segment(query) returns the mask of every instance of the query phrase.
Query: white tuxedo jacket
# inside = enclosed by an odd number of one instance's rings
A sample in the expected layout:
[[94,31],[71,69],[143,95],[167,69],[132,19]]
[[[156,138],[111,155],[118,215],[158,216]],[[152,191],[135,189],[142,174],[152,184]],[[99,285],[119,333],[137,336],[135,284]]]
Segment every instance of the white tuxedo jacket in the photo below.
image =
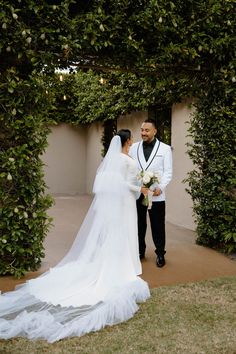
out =
[[136,160],[137,166],[139,170],[146,170],[154,172],[158,172],[160,179],[160,183],[155,185],[161,189],[162,193],[158,196],[153,196],[153,201],[165,201],[165,189],[168,184],[172,178],[172,154],[170,146],[161,142],[157,140],[154,146],[151,154],[147,162],[143,152],[143,141],[138,142],[133,144],[130,149],[129,154],[132,158]]

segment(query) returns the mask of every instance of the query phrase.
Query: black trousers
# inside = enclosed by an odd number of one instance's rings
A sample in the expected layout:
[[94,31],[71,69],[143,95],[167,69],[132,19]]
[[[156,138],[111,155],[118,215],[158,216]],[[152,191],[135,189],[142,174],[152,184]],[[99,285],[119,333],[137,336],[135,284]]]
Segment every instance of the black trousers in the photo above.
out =
[[146,244],[145,240],[147,225],[147,210],[149,214],[150,223],[153,241],[156,248],[155,250],[156,254],[160,255],[164,255],[166,253],[165,248],[165,201],[155,202],[152,203],[152,208],[148,210],[146,206],[142,205],[143,196],[142,194],[137,201],[138,227],[139,249],[139,255],[145,255]]

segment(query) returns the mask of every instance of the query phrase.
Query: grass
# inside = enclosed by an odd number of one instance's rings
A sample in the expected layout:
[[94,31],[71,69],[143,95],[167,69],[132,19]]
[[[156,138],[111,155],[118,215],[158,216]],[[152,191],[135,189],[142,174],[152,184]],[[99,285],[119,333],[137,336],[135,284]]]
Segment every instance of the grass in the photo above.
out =
[[130,321],[111,327],[107,327],[99,332],[91,333],[80,338],[75,337],[62,340],[53,344],[49,344],[43,340],[31,341],[21,338],[16,338],[9,340],[0,340],[0,354],[33,354],[54,353],[72,354],[76,353],[89,354],[127,354],[132,353],[189,354],[236,354],[236,277],[225,277],[217,279],[175,286],[169,286],[153,289],[151,299],[140,306],[138,313]]

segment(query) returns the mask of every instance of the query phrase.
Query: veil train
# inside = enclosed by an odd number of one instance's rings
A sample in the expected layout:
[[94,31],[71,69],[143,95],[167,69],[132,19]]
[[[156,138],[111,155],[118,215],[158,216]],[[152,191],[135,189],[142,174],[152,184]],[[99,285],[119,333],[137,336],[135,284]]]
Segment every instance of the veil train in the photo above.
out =
[[93,201],[70,250],[56,266],[37,278],[28,281],[11,292],[0,295],[0,338],[6,339],[17,336],[22,336],[32,339],[45,339],[50,343],[66,337],[79,336],[92,331],[96,331],[108,325],[113,325],[130,319],[138,309],[137,302],[144,302],[150,295],[148,285],[138,276],[132,259],[129,241],[129,233],[136,221],[135,216],[127,217],[128,214],[136,215],[130,207],[134,199],[125,180],[127,163],[121,156],[121,142],[119,136],[115,136],[112,140],[108,151],[97,172],[93,190],[95,194]]

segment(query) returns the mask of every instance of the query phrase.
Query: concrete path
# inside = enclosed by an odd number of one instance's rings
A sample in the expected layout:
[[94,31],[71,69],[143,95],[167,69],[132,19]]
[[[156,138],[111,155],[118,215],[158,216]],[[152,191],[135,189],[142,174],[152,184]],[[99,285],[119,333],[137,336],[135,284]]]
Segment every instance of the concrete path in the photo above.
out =
[[[195,244],[195,232],[167,223],[167,243],[166,266],[162,268],[157,268],[155,264],[155,254],[150,232],[150,228],[148,228],[147,239],[148,246],[147,248],[146,259],[142,262],[143,270],[142,278],[148,282],[151,287],[204,280],[217,277],[231,275],[236,275],[236,261],[215,251]],[[23,279],[17,280],[10,276],[0,277],[0,291],[6,291],[13,290],[15,286],[29,279],[34,278],[41,274],[56,264],[64,255],[70,247],[82,221],[88,209],[92,199],[90,196],[59,196],[55,198],[56,203],[48,213],[54,218],[54,225],[45,241],[45,258],[40,269],[36,272],[29,272]]]

